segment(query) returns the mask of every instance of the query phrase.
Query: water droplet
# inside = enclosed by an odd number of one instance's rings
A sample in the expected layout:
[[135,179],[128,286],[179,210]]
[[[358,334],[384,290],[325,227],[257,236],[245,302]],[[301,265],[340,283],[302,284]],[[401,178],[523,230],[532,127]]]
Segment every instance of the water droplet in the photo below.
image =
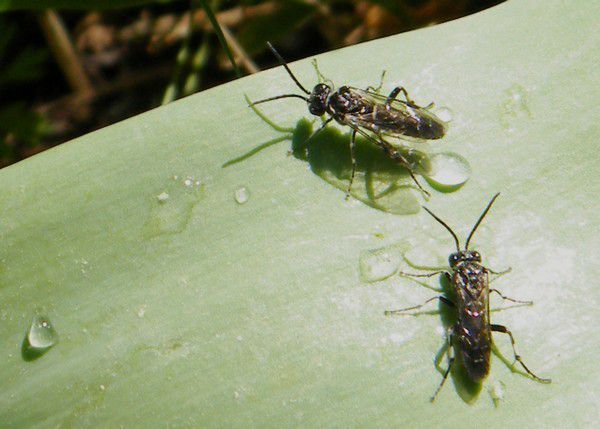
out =
[[452,110],[447,107],[443,106],[435,110],[435,114],[438,118],[447,123],[451,122],[453,119],[453,114]]
[[28,361],[36,359],[40,357],[44,354],[58,342],[58,335],[56,331],[48,317],[41,315],[36,315],[32,320],[22,346],[22,355],[24,359]]
[[505,91],[505,100],[501,105],[501,122],[505,129],[510,133],[515,132],[522,120],[531,118],[532,116],[529,106],[528,95],[528,91],[520,85],[514,84]]
[[458,154],[450,152],[440,153],[434,155],[429,158],[430,166],[430,170],[424,176],[431,186],[442,192],[451,192],[460,188],[470,178],[472,171],[469,163],[465,158]]
[[504,398],[504,390],[501,382],[495,381],[490,384],[490,385],[488,390],[494,404],[494,406],[498,407],[500,403]]
[[52,324],[48,318],[44,316],[35,316],[30,326],[27,338],[30,346],[37,349],[48,349],[57,343],[58,336]]
[[383,248],[367,250],[361,252],[359,260],[359,268],[361,280],[368,283],[371,283],[383,280],[393,275],[398,271],[401,260],[401,254],[396,247],[387,247]]
[[234,197],[235,201],[239,204],[243,204],[247,202],[249,200],[250,194],[249,190],[244,186],[241,186],[234,191]]
[[89,263],[86,259],[82,258],[80,259],[75,259],[75,263],[79,265],[80,265],[80,270],[82,274],[86,274],[87,272],[88,267]]
[[179,176],[173,176],[173,181],[169,180],[166,185],[164,190],[153,197],[153,204],[148,218],[143,229],[143,234],[144,238],[149,238],[164,234],[172,234],[182,232],[186,227],[188,222],[191,217],[194,206],[204,197],[204,186],[201,180],[197,180],[190,176],[184,179],[178,179]]

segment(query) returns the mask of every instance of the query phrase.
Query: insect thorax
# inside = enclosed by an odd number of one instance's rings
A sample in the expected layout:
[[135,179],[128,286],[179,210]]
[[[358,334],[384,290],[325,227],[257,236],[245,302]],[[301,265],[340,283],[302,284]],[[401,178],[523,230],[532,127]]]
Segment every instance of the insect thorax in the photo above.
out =
[[346,86],[342,86],[336,91],[330,95],[327,101],[327,112],[337,120],[343,122],[344,115],[362,115],[372,113],[373,109],[372,104],[367,102],[360,96],[352,92],[350,88]]
[[461,262],[453,267],[453,285],[455,288],[460,300],[464,299],[466,301],[479,300],[486,297],[480,295],[487,293],[487,286],[487,273],[485,268],[477,262],[465,261],[466,262]]

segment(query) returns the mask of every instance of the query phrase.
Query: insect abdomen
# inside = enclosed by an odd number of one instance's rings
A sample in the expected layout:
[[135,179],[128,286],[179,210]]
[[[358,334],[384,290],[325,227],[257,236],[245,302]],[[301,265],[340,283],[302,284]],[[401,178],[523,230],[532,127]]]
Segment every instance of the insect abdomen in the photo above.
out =
[[456,268],[453,277],[453,282],[457,295],[459,315],[458,319],[458,335],[461,353],[469,378],[474,381],[482,381],[489,372],[491,343],[491,337],[487,309],[487,278],[485,270],[481,265],[474,263],[465,263]]
[[404,134],[411,137],[429,140],[441,139],[446,133],[446,126],[445,124],[427,116],[421,115],[417,115],[416,121],[412,122],[408,122]]
[[459,321],[459,331],[458,333],[460,348],[464,364],[470,379],[474,381],[480,381],[484,379],[489,372],[490,364],[490,355],[491,343],[489,337],[489,331],[485,317],[483,314],[478,317],[473,317]]

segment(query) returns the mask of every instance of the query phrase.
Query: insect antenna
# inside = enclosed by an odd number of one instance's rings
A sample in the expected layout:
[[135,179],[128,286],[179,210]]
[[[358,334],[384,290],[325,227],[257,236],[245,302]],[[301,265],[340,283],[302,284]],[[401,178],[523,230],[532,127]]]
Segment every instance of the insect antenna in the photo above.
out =
[[442,220],[432,212],[424,206],[421,207],[426,211],[436,220],[450,232],[453,237],[456,244],[457,251],[461,252],[460,251],[460,245],[458,237],[456,235],[452,229]]
[[286,62],[276,50],[270,42],[266,42],[269,48],[275,56],[279,62],[286,70],[292,79],[296,84],[305,94],[310,95],[310,92],[302,86],[302,85],[297,79],[291,71],[288,66]]
[[483,212],[480,216],[470,233],[466,241],[465,250],[467,250],[468,249],[470,240],[478,227],[486,215],[497,198],[500,194],[501,193],[496,193],[493,197]]
[[309,102],[309,98],[296,94],[283,94],[285,95],[281,95],[268,98],[256,101],[248,105],[250,106],[254,106],[254,105],[266,102],[283,98],[299,98],[307,102]]

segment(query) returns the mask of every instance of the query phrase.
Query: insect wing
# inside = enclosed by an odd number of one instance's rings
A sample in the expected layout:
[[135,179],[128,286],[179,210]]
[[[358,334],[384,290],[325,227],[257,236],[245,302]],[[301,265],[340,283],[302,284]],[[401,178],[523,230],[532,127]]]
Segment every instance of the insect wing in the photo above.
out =
[[352,87],[348,89],[355,98],[361,100],[363,104],[370,107],[367,113],[355,115],[351,118],[354,124],[367,129],[378,134],[396,138],[404,138],[408,137],[420,140],[427,140],[438,139],[444,136],[446,131],[446,124],[432,112],[425,108],[401,100],[395,99],[388,101],[388,97],[372,92]]

